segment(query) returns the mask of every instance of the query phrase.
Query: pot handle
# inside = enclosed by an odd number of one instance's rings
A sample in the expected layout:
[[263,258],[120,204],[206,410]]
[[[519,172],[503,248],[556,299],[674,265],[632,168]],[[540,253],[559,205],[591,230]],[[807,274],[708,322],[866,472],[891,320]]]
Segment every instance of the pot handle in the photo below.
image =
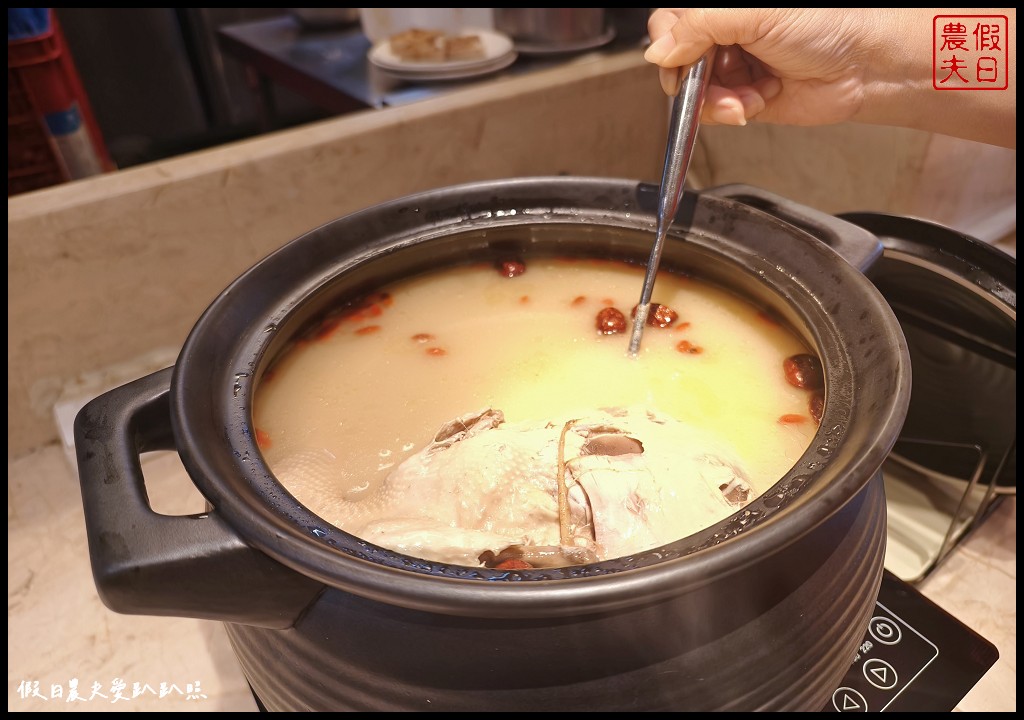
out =
[[324,586],[292,570],[243,542],[215,511],[189,516],[168,516],[155,513],[149,504],[140,459],[142,453],[158,450],[176,450],[170,415],[170,382],[173,368],[167,368],[108,392],[92,400],[77,415],[74,428],[79,473],[93,576],[104,605],[118,613],[189,617],[287,629]]
[[882,242],[870,232],[858,226],[829,214],[800,204],[756,187],[743,184],[729,184],[705,190],[701,194],[731,199],[761,210],[805,231],[824,242],[850,264],[862,272],[866,272],[883,253]]

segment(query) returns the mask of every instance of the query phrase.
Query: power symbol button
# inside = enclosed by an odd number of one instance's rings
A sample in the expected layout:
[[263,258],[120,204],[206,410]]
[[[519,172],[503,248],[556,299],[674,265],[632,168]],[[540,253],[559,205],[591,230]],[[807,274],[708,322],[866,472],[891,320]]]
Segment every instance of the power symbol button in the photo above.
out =
[[891,620],[887,618],[877,616],[872,618],[869,624],[869,634],[877,641],[885,645],[894,645],[900,642],[902,635],[900,628]]

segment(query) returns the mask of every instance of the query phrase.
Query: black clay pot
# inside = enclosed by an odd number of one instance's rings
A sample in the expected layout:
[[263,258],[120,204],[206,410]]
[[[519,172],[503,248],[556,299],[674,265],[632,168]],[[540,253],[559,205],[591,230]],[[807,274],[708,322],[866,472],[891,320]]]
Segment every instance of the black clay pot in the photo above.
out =
[[[328,525],[292,498],[277,482],[260,456],[252,433],[251,405],[263,369],[294,333],[322,311],[368,289],[440,265],[537,253],[645,260],[650,250],[657,188],[623,180],[545,178],[483,183],[444,189],[385,204],[332,222],[282,247],[229,286],[198,321],[175,366],[99,397],[82,410],[76,422],[77,449],[94,574],[103,601],[116,612],[199,617],[224,621],[242,667],[257,696],[270,710],[820,710],[848,668],[867,625],[881,579],[886,521],[880,469],[905,419],[910,390],[910,366],[902,330],[884,299],[862,273],[882,252],[877,238],[859,227],[746,187],[734,186],[685,197],[662,261],[665,268],[684,269],[740,293],[785,318],[822,358],[828,386],[822,422],[810,449],[773,489],[719,525],[647,553],[592,565],[554,570],[500,571],[430,563],[376,547]],[[148,508],[138,454],[155,449],[174,449],[211,508],[207,514],[187,518],[158,516]]]

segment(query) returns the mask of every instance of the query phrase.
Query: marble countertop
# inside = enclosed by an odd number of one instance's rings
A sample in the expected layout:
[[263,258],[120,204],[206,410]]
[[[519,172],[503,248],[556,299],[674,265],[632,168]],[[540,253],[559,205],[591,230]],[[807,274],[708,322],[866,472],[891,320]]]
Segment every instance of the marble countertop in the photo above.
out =
[[[118,615],[104,608],[92,580],[77,474],[61,446],[50,445],[8,462],[8,711],[89,710],[132,711],[258,711],[221,624],[190,619]],[[1016,711],[1016,498],[1009,497],[961,543],[953,555],[918,587],[928,597],[997,646],[1000,658],[957,708],[964,711]],[[202,512],[204,504],[174,453],[157,453],[144,458],[144,473],[154,510],[167,514]]]

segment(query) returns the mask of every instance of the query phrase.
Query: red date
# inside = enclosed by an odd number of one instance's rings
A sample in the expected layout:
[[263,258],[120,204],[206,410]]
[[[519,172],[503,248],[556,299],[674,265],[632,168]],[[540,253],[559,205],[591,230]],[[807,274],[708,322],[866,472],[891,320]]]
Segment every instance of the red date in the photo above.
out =
[[778,422],[781,424],[801,424],[807,419],[805,416],[798,414],[785,414],[779,417]]
[[811,415],[814,419],[816,423],[820,424],[823,412],[824,402],[824,395],[820,392],[814,392],[810,398],[808,407]]
[[271,445],[271,439],[269,433],[259,428],[256,428],[255,433],[255,437],[258,447],[262,449],[268,449]]
[[497,268],[502,276],[509,278],[517,277],[526,272],[526,267],[523,262],[515,260],[507,260],[499,263]]
[[607,335],[625,332],[627,325],[626,318],[621,311],[613,307],[606,307],[599,311],[596,318],[596,326],[599,333]]
[[786,379],[789,384],[800,389],[816,390],[824,388],[824,377],[821,363],[815,356],[807,354],[798,354],[783,360],[783,367]]
[[383,292],[372,296],[374,302],[381,304],[385,308],[389,307],[393,304],[394,300],[390,293]]
[[[646,323],[649,326],[661,328],[666,328],[672,325],[678,318],[678,313],[665,305],[657,303],[651,303]],[[639,306],[637,304],[632,311],[631,316],[635,317]]]

